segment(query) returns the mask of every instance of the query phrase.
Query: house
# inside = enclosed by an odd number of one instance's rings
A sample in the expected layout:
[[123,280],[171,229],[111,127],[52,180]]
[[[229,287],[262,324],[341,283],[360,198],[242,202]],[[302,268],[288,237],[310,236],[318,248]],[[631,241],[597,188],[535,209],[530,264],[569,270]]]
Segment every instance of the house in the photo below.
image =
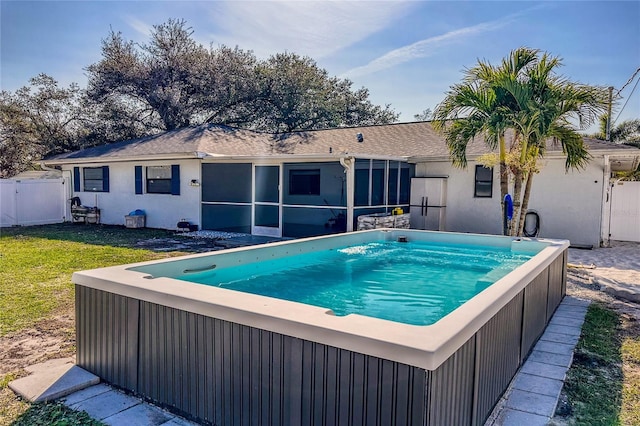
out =
[[[47,166],[60,168],[73,183],[73,195],[81,198],[84,205],[100,207],[102,224],[122,224],[130,210],[145,210],[148,227],[174,229],[178,221],[189,221],[202,229],[276,236],[299,237],[354,230],[359,215],[392,211],[395,207],[409,210],[411,178],[436,176],[447,183],[444,229],[449,231],[491,233],[501,233],[498,171],[477,167],[476,158],[487,150],[480,140],[469,145],[469,167],[464,170],[452,168],[445,142],[428,121],[352,128],[342,128],[275,135],[211,124],[185,128],[149,137],[91,148],[50,158],[44,162]],[[586,170],[565,172],[563,156],[559,148],[551,149],[544,161],[544,172],[535,177],[530,206],[541,218],[540,237],[570,238],[578,244],[598,245],[608,234],[606,211],[610,170],[635,167],[640,158],[639,149],[585,139],[593,157]]]
[[[640,228],[640,191],[636,194],[637,206],[633,218],[629,216],[630,212],[612,210],[612,200],[615,196],[614,191],[622,192],[620,185],[613,185],[612,172],[634,170],[640,161],[640,149],[624,145],[614,144],[591,138],[583,138],[584,142],[591,156],[589,163],[583,170],[565,169],[565,157],[559,144],[549,143],[544,159],[537,161],[541,172],[534,176],[528,210],[536,213],[539,220],[539,237],[567,239],[575,246],[593,246],[608,245],[612,228],[618,223],[635,222]],[[477,162],[478,157],[488,151],[484,143],[480,140],[468,144],[467,155],[468,164],[465,170],[452,167],[446,146],[438,152],[431,152],[426,155],[413,156],[410,160],[415,166],[415,176],[447,175],[447,200],[446,229],[450,231],[501,234],[502,230],[499,179],[499,171],[497,167],[487,175],[485,168]],[[640,241],[640,233],[633,237],[617,234],[613,239]],[[490,190],[484,189],[485,184]]]
[[[125,215],[136,209],[145,210],[149,227],[174,229],[178,221],[188,221],[204,229],[265,235],[294,237],[316,235],[353,229],[354,218],[361,214],[389,211],[396,207],[408,206],[409,183],[414,169],[408,162],[406,139],[402,150],[398,150],[395,141],[403,138],[403,126],[376,126],[367,128],[368,134],[363,136],[355,129],[339,129],[315,132],[300,132],[278,136],[210,124],[205,124],[140,139],[101,146],[54,157],[44,161],[47,165],[59,167],[72,178],[74,195],[79,197],[84,205],[100,207],[102,224],[123,224]],[[420,152],[419,131],[412,134],[414,145],[412,153]]]

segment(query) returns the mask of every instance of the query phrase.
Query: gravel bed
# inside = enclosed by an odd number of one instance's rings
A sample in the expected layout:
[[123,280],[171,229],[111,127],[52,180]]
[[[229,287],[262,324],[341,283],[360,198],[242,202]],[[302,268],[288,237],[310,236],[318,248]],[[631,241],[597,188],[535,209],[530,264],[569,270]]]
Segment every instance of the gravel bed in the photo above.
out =
[[214,231],[204,230],[199,231],[180,233],[180,235],[195,238],[201,238],[221,240],[227,239],[231,238],[242,237],[246,236],[247,234],[227,232]]

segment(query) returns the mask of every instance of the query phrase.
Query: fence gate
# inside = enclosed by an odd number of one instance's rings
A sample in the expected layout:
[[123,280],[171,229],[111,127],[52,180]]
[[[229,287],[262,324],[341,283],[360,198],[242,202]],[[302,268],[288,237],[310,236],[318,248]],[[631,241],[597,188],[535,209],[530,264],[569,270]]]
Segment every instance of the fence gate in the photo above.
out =
[[610,240],[640,242],[640,181],[619,181],[613,184],[611,195],[610,236]]
[[25,226],[58,223],[64,222],[67,215],[68,184],[64,178],[59,179],[34,179],[16,180],[6,179],[0,180],[0,226],[4,227],[20,225]]

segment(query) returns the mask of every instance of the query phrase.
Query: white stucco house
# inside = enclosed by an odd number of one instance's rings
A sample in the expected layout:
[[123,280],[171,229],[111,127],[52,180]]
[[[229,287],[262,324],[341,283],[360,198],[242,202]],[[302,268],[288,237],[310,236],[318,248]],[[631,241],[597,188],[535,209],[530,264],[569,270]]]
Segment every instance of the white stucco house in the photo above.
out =
[[[501,217],[498,171],[477,167],[476,158],[487,150],[482,140],[471,142],[468,151],[469,166],[463,170],[452,167],[445,142],[426,121],[386,125],[343,128],[274,135],[210,124],[186,128],[149,137],[96,147],[52,157],[44,161],[46,166],[59,168],[73,184],[73,196],[80,197],[82,204],[100,208],[100,223],[122,225],[128,213],[136,209],[145,210],[147,227],[174,229],[178,221],[187,221],[204,229],[290,237],[300,237],[353,230],[359,215],[392,211],[396,206],[408,211],[416,194],[410,194],[412,178],[437,179],[442,190],[438,196],[439,230],[501,234]],[[530,206],[540,217],[540,237],[568,238],[575,244],[596,246],[608,239],[610,222],[609,210],[611,170],[634,169],[640,160],[640,149],[585,139],[592,158],[586,170],[565,172],[563,152],[553,146],[545,158],[542,172],[535,177]]]

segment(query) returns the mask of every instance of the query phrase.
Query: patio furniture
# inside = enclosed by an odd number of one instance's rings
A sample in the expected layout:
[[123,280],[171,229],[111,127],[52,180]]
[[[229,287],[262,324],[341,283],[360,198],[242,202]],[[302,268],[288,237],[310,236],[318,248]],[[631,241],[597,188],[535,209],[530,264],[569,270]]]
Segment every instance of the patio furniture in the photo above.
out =
[[100,221],[100,210],[96,207],[91,207],[83,206],[79,197],[74,197],[69,200],[71,204],[71,214],[73,223],[98,224]]

